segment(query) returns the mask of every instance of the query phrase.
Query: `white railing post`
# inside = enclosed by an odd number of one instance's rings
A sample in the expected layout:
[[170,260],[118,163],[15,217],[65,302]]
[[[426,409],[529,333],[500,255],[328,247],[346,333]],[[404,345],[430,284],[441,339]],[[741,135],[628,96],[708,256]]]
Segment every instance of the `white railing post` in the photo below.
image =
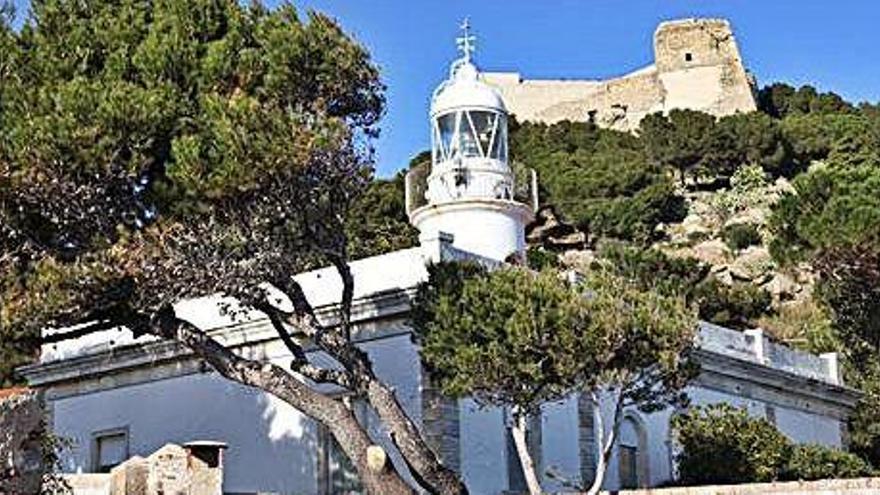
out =
[[821,353],[819,357],[826,363],[829,377],[835,385],[842,385],[842,377],[840,373],[839,358],[838,353],[835,352]]
[[767,360],[765,352],[764,335],[763,329],[759,328],[748,329],[743,332],[746,337],[752,340],[751,344],[753,352],[759,363],[765,364]]

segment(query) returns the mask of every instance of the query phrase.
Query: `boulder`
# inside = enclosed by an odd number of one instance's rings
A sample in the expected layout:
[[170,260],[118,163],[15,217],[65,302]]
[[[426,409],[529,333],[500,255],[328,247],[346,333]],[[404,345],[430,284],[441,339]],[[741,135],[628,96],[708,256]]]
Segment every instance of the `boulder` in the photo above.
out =
[[712,239],[700,243],[688,249],[679,252],[679,256],[686,257],[685,251],[689,252],[689,256],[711,265],[721,265],[727,263],[731,253],[727,245],[721,239]]
[[588,269],[592,263],[596,258],[595,252],[587,249],[588,250],[569,250],[560,255],[559,260],[563,266],[582,269]]
[[533,245],[540,245],[550,250],[556,251],[583,248],[588,240],[586,233],[579,230],[574,226],[563,221],[551,206],[543,206],[536,214],[535,220],[527,228],[527,241]]
[[802,288],[793,278],[788,275],[781,273],[775,273],[771,279],[763,286],[771,295],[774,301],[779,302],[792,300]]
[[752,207],[736,213],[724,222],[724,227],[736,224],[750,224],[760,226],[765,224],[767,216],[769,212],[766,208]]
[[751,281],[759,284],[763,283],[773,276],[771,272],[774,268],[774,264],[768,250],[762,246],[752,246],[741,251],[739,255],[730,265],[730,273],[734,279],[744,281]]

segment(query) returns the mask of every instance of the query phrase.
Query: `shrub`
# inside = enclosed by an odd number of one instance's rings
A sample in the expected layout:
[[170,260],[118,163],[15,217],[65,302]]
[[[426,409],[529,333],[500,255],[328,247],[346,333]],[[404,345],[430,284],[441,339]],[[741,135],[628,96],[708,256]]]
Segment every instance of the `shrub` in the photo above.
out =
[[873,470],[867,462],[856,455],[851,453],[819,445],[797,445],[792,448],[791,455],[785,467],[784,478],[794,480],[840,479],[864,477],[873,475]]
[[794,445],[783,476],[787,479],[808,481],[813,480],[859,478],[873,475],[874,471],[864,459],[852,453],[819,445]]
[[783,304],[772,314],[761,317],[758,321],[758,326],[767,330],[772,337],[788,345],[814,353],[835,352],[841,352],[843,348],[840,337],[833,326],[828,311],[811,298],[802,301]]
[[638,138],[626,133],[599,128],[587,123],[573,123],[565,121],[551,125],[511,122],[510,135],[511,155],[519,162],[536,170],[540,179],[543,200],[554,205],[565,219],[592,233],[603,236],[649,243],[655,236],[655,227],[662,222],[674,222],[683,219],[686,212],[683,200],[676,192],[674,185],[662,167],[648,162]]
[[722,229],[721,235],[726,244],[733,250],[741,250],[753,245],[761,245],[762,239],[757,227],[753,224],[739,223],[741,224],[733,224],[726,226]]
[[796,192],[784,195],[774,207],[768,226],[775,236],[770,246],[771,253],[778,262],[794,262],[809,258],[816,252],[832,248],[865,245],[880,245],[880,160],[854,167],[830,166],[812,169],[796,178],[793,183]]
[[558,268],[560,264],[559,257],[557,254],[537,247],[529,247],[526,253],[527,262],[527,266],[532,269],[540,271],[546,268]]
[[704,407],[695,407],[673,418],[672,425],[675,438],[681,449],[677,457],[680,482],[687,485],[708,484],[726,484],[773,481],[780,477],[790,456],[791,448],[788,439],[766,420],[749,416],[746,410],[735,408],[727,404],[716,404]]
[[713,323],[731,328],[741,329],[753,327],[756,320],[771,310],[772,297],[767,290],[748,283],[738,282],[729,285],[720,281],[711,275],[694,287],[690,299],[699,306],[699,318]]
[[725,284],[710,274],[708,266],[690,258],[673,258],[656,249],[643,249],[617,242],[604,242],[598,248],[599,262],[606,265],[616,273],[646,289],[654,290],[666,294],[683,296],[689,305],[696,305],[701,319],[717,324],[734,328],[749,328],[760,317],[768,313],[771,307],[772,297],[765,289],[746,283]]
[[711,198],[711,205],[715,213],[723,222],[736,213],[752,208],[767,206],[769,198],[767,191],[769,184],[766,173],[759,165],[749,165],[737,169],[730,180],[730,188],[716,193]]
[[418,245],[418,231],[410,225],[405,209],[404,190],[404,172],[400,172],[392,179],[374,179],[351,208],[345,224],[349,254],[352,259],[364,258]]

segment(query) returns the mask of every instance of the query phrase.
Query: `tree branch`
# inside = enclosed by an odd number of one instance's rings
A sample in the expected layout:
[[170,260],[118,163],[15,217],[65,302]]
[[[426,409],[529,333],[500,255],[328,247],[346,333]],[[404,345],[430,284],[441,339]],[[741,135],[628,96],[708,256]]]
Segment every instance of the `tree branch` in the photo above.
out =
[[318,367],[310,363],[302,346],[295,341],[285,327],[281,315],[281,311],[267,302],[254,303],[254,307],[266,315],[281,340],[292,354],[292,359],[290,369],[317,383],[331,383],[349,390],[353,390],[353,381],[349,373],[344,370],[337,370]]
[[333,264],[343,283],[343,289],[341,301],[340,325],[344,338],[349,341],[351,340],[351,312],[354,289],[354,281],[349,264],[343,256],[333,254],[329,256],[332,264]]
[[[289,276],[272,281],[273,285],[286,293],[293,303],[294,313],[287,315],[287,323],[307,331],[313,331],[316,344],[342,365],[350,374],[353,390],[366,395],[367,399],[388,429],[391,439],[402,455],[415,479],[426,489],[432,493],[459,495],[468,493],[458,474],[443,465],[425,441],[421,433],[400,404],[393,390],[376,377],[369,356],[339,332],[333,331],[323,326],[317,318],[300,285]],[[353,281],[348,270],[343,270],[348,276],[341,274],[348,291],[353,292]],[[350,314],[351,301],[345,302],[346,297],[344,288],[343,305],[349,307],[342,312]]]
[[367,459],[367,450],[373,443],[350,409],[341,402],[316,392],[277,365],[258,362],[240,357],[196,327],[176,317],[172,308],[166,307],[154,318],[152,330],[154,334],[180,342],[209,364],[224,377],[247,386],[258,388],[275,396],[326,426],[334,436],[345,453],[357,468],[368,491],[373,494],[409,495],[414,492],[393,469],[377,471],[370,468]]

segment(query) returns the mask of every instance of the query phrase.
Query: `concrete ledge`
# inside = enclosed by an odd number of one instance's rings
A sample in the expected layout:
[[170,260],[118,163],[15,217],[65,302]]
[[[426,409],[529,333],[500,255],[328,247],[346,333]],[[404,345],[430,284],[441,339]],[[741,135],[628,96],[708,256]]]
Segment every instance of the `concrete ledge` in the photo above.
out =
[[762,483],[735,485],[719,485],[636,490],[624,490],[617,492],[602,492],[607,494],[614,493],[621,495],[875,495],[880,493],[880,478],[858,478],[845,480],[825,480],[806,482],[792,482]]

